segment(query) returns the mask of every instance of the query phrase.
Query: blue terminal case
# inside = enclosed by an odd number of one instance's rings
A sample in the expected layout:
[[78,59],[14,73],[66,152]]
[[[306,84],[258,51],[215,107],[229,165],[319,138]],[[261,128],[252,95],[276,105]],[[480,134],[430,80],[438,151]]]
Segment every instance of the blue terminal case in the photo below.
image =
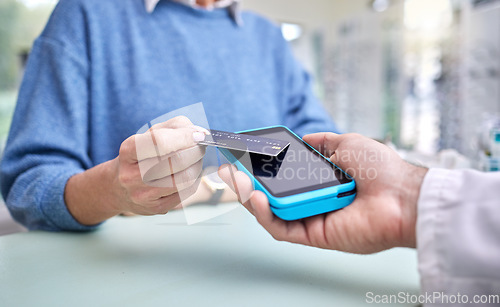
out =
[[[218,148],[224,156],[241,171],[251,178],[256,189],[265,193],[269,201],[272,212],[281,219],[289,221],[296,220],[340,209],[352,203],[356,197],[355,184],[354,180],[348,183],[284,197],[275,197],[253,176],[251,172],[244,167],[231,153],[229,150],[222,148]],[[302,139],[285,126],[272,126],[253,130],[241,131],[237,133],[242,133],[280,127],[286,129],[300,140]],[[304,142],[308,146],[328,161],[332,163],[311,146]],[[341,170],[347,177],[352,178],[342,170]]]

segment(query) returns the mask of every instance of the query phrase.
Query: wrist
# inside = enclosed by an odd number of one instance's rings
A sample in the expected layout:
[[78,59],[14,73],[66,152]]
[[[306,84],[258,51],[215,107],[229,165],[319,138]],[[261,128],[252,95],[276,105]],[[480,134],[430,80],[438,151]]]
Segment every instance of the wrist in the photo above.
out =
[[115,216],[121,212],[117,207],[117,202],[114,198],[115,193],[110,193],[114,184],[113,173],[113,164],[114,160],[96,166],[92,168],[74,176],[69,179],[65,189],[65,199],[68,210],[78,222],[84,225],[94,225],[102,222],[111,217]]
[[114,215],[118,215],[123,213],[127,211],[123,207],[124,199],[124,195],[126,195],[126,191],[122,186],[119,181],[120,170],[119,161],[118,157],[114,159],[101,164],[102,168],[101,172],[102,172],[103,181],[105,182],[104,190],[105,188],[106,193],[102,194],[104,202],[103,204],[107,210],[114,213]]
[[401,187],[400,201],[399,203],[402,215],[401,224],[401,242],[399,246],[416,248],[416,228],[419,194],[420,196],[420,191],[424,178],[428,171],[427,168],[407,164],[406,172],[403,172],[403,179]]

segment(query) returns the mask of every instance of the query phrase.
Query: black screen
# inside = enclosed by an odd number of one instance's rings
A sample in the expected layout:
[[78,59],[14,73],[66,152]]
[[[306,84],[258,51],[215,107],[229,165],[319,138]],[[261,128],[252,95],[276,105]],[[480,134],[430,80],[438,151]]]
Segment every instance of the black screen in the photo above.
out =
[[280,153],[277,157],[273,157],[251,153],[243,155],[235,151],[231,151],[234,156],[238,159],[273,196],[278,197],[283,197],[297,194],[351,182],[352,180],[334,165],[286,129],[281,127],[272,128],[248,132],[243,133],[291,142],[290,145]]

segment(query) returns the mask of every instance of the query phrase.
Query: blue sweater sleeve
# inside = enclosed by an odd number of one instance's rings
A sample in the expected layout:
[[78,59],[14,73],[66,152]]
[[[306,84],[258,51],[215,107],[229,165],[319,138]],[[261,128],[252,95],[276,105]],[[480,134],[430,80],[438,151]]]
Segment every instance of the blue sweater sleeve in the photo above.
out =
[[288,44],[284,43],[283,50],[283,54],[285,61],[285,70],[287,94],[285,121],[285,125],[301,136],[312,133],[321,132],[339,132],[333,120],[317,98],[313,92],[312,83],[312,78],[295,58]]
[[[88,69],[88,65],[84,56],[75,54],[76,48],[71,48],[67,43],[47,37],[42,34],[33,47],[19,94],[18,101],[1,167],[1,189],[7,205],[13,217],[30,229],[86,231],[95,228],[82,225],[75,220],[67,209],[64,198],[65,185],[70,177],[92,166],[88,153]],[[54,25],[49,22],[47,29]]]

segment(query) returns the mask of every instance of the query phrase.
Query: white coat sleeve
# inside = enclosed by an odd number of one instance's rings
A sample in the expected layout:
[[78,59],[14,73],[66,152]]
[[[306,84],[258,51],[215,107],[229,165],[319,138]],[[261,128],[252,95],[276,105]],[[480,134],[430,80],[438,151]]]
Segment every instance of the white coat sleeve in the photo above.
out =
[[417,245],[422,294],[432,295],[437,306],[460,305],[467,300],[467,305],[500,306],[500,173],[483,173],[471,170],[454,170],[430,169],[423,182],[418,203],[417,234]]

